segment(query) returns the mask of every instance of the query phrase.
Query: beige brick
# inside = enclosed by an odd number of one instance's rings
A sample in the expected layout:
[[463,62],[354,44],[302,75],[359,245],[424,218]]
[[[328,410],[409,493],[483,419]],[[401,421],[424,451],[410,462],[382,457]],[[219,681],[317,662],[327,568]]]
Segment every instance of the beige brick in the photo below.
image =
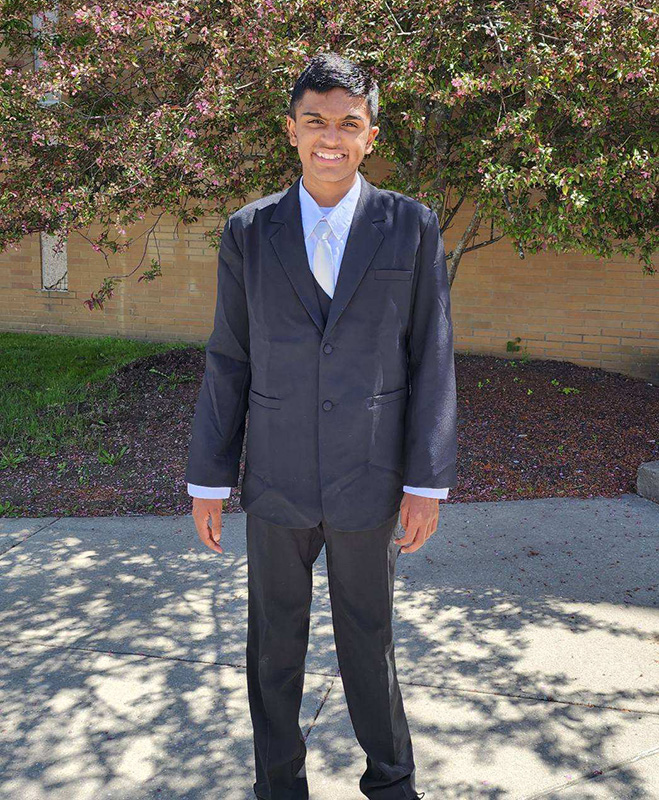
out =
[[596,351],[600,351],[602,346],[598,344],[578,343],[573,344],[566,342],[562,346],[562,351],[569,353],[584,353]]
[[585,342],[590,342],[602,344],[620,344],[620,338],[603,336],[594,336],[584,335],[583,340]]
[[[619,328],[611,327],[602,327],[602,335],[611,336],[622,335],[623,331],[622,330],[622,325],[621,322]],[[607,326],[611,326],[611,322],[609,319],[607,322]],[[629,333],[625,332],[625,335],[629,335]]]

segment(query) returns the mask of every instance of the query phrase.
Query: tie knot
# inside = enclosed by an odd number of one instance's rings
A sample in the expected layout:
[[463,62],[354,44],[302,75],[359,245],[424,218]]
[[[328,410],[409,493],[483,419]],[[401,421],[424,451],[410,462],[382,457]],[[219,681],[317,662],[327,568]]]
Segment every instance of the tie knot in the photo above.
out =
[[317,224],[315,228],[315,232],[318,237],[322,239],[327,240],[332,232],[332,230],[327,220],[323,218]]

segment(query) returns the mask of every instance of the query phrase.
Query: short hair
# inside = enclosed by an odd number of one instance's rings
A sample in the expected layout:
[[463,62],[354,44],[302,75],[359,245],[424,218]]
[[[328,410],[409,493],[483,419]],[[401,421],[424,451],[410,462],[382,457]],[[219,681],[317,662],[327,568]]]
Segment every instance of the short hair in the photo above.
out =
[[371,127],[376,124],[378,115],[378,105],[379,91],[377,82],[363,67],[333,52],[322,52],[317,54],[312,58],[298,78],[292,90],[288,113],[294,119],[299,102],[305,91],[309,90],[320,93],[325,93],[334,88],[342,88],[346,90],[354,97],[364,97],[368,107]]

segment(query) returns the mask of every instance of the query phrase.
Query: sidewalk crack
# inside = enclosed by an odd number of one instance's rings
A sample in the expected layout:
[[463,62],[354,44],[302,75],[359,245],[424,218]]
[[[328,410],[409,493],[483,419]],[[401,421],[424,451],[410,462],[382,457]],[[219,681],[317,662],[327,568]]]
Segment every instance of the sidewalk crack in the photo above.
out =
[[631,758],[612,764],[601,770],[594,771],[573,780],[562,783],[533,794],[524,796],[521,800],[538,800],[552,795],[556,792],[576,785],[580,785],[590,781],[613,773],[635,762],[643,760],[659,753],[659,746],[641,753]]

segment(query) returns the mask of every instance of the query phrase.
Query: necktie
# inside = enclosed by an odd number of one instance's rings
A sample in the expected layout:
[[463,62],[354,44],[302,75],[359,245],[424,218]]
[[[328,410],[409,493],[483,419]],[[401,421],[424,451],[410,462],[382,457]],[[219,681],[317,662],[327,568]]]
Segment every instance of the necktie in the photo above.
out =
[[333,298],[334,288],[334,267],[332,251],[328,238],[332,231],[328,223],[325,219],[321,219],[317,224],[314,230],[318,238],[314,252],[312,270],[315,278],[326,293]]

